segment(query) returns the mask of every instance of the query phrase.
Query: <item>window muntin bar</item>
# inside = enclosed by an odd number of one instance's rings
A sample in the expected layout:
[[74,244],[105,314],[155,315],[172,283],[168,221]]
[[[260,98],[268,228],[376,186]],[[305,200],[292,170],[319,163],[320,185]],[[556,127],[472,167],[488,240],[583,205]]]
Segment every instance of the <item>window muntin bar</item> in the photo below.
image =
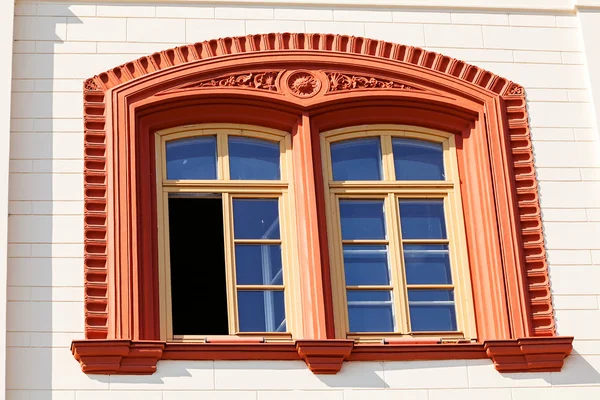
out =
[[[168,213],[164,206],[167,196],[188,197],[206,196],[222,199],[225,248],[225,266],[227,273],[227,298],[229,321],[229,335],[259,334],[269,340],[289,340],[292,336],[292,330],[297,331],[301,319],[296,315],[291,319],[287,317],[295,307],[288,297],[293,296],[288,288],[297,287],[297,282],[288,278],[295,275],[295,262],[290,253],[292,244],[290,237],[293,231],[287,225],[295,219],[288,213],[294,208],[291,181],[291,136],[284,132],[247,126],[221,124],[178,128],[158,132],[156,136],[157,166],[159,173],[157,177],[158,206],[161,211],[159,220],[168,221]],[[214,174],[210,176],[198,174],[185,177],[167,175],[172,166],[166,161],[167,148],[173,148],[172,142],[210,142],[215,148]],[[161,268],[159,280],[161,288],[161,337],[170,340],[181,338],[203,341],[202,336],[186,335],[174,337],[172,331],[170,294],[168,253],[162,245],[159,254]],[[159,230],[159,241],[169,244],[169,232]],[[165,225],[159,221],[159,226]]]
[[[356,129],[346,128],[321,134],[322,153],[327,197],[328,228],[333,282],[341,282],[343,290],[337,290],[334,283],[334,309],[336,317],[336,333],[339,337],[372,340],[377,336],[418,334],[427,336],[472,337],[474,330],[464,231],[460,205],[456,205],[460,199],[453,136],[441,132],[414,128],[399,130],[392,126],[369,126]],[[380,181],[358,180],[338,180],[334,165],[334,147],[363,139],[378,140],[382,158],[382,172]],[[386,252],[389,283],[382,279],[385,262],[372,262],[377,268],[371,276],[366,272],[357,272],[347,246],[368,246],[386,246],[380,253]],[[344,205],[355,201],[384,203],[384,218],[357,216],[349,221]],[[358,309],[376,305],[389,307],[394,322],[391,330],[386,317],[381,316],[383,326],[378,326],[371,315],[369,321],[361,325],[357,322]],[[385,302],[350,300],[361,291],[387,293]],[[443,303],[437,300],[418,299],[408,301],[422,292],[431,296],[440,291],[455,296]],[[422,323],[431,316],[439,319],[437,323]],[[414,172],[401,170],[418,168],[422,169]],[[455,285],[456,277],[460,277],[460,285]]]

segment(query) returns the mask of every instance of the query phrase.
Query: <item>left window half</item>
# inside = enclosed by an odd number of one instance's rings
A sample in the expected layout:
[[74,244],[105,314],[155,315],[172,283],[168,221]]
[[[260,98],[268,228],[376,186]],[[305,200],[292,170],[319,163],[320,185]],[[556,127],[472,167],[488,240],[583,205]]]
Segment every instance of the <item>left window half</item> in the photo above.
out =
[[161,329],[161,338],[170,341],[207,341],[234,336],[269,341],[285,341],[293,339],[300,328],[300,310],[296,310],[297,269],[295,265],[294,215],[291,149],[291,139],[288,133],[260,127],[222,124],[179,127],[157,132],[155,136],[157,176],[158,240]]

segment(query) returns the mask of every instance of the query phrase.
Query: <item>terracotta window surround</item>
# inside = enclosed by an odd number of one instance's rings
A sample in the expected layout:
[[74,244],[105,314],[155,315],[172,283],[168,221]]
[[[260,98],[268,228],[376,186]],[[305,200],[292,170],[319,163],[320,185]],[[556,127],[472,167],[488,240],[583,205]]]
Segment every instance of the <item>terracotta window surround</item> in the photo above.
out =
[[[85,339],[72,342],[72,352],[86,373],[117,374],[152,374],[159,360],[304,360],[314,373],[337,373],[345,361],[368,361],[464,359],[491,358],[499,372],[558,371],[571,351],[573,338],[556,336],[524,89],[520,85],[458,60],[418,48],[362,38],[324,34],[290,34],[285,33],[219,39],[174,48],[135,60],[86,80],[84,86],[85,164]],[[294,343],[250,343],[232,338],[231,342],[197,343],[174,343],[160,340],[159,323],[154,132],[171,127],[202,123],[236,123],[256,125],[291,132],[297,202],[298,232],[301,270],[303,333]],[[477,342],[438,343],[434,340],[391,340],[381,344],[361,344],[335,338],[327,241],[324,198],[318,132],[363,124],[401,124],[442,130],[455,135],[477,329]]]

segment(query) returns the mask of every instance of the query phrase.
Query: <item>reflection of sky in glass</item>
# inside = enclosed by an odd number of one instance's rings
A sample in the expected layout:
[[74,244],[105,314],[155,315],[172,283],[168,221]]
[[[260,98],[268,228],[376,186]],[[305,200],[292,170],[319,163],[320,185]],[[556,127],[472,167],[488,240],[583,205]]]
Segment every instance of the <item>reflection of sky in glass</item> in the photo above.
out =
[[286,332],[284,293],[282,290],[269,290],[261,291],[257,290],[249,291],[238,290],[238,297],[239,330],[242,332]]
[[383,200],[340,200],[340,211],[342,234],[342,240],[365,239],[386,239],[384,212],[383,209]]
[[442,144],[420,140],[401,138],[393,138],[392,143],[393,149],[396,180],[444,180],[443,151]]
[[407,284],[452,284],[448,245],[425,245],[405,244],[403,249],[405,264]]
[[387,246],[383,245],[344,245],[343,248],[345,277],[347,286],[366,285],[389,285],[390,281],[388,263],[388,255]]
[[280,239],[278,199],[233,199],[234,228],[234,235],[235,239]]
[[230,178],[233,180],[280,180],[280,143],[254,138],[230,136],[229,141]]
[[402,232],[403,239],[446,239],[446,229],[444,215],[443,200],[410,200],[402,199],[399,201]]
[[382,180],[382,166],[380,144],[380,138],[372,138],[346,140],[332,143],[330,147],[334,181],[359,180]]
[[217,179],[217,168],[216,139],[215,135],[198,137],[167,141],[166,146],[167,180],[177,180],[188,179],[192,180],[211,179]]
[[384,290],[380,291],[356,290],[348,290],[347,293],[349,324],[350,332],[394,332],[394,320],[392,300],[390,291]]
[[409,290],[408,293],[410,314],[411,328],[412,332],[427,331],[456,331],[457,329],[454,296],[453,290]]
[[236,268],[236,277],[238,285],[283,285],[282,267],[281,250],[280,245],[270,245],[262,244],[256,245],[236,244],[235,248]]

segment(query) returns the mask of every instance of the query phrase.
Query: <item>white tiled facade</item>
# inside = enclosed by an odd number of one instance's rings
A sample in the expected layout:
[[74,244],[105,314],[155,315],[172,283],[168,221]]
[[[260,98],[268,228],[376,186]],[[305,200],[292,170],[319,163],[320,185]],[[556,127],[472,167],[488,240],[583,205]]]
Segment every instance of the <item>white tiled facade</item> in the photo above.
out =
[[[600,47],[590,49],[590,31],[598,33],[600,18],[584,14],[586,10],[525,11],[476,9],[379,7],[368,9],[340,5],[304,6],[292,2],[286,7],[265,2],[257,7],[201,2],[171,5],[167,1],[144,4],[20,2],[15,3],[8,204],[8,254],[7,275],[6,398],[10,400],[231,400],[309,399],[314,400],[445,400],[600,399],[600,147],[598,130],[600,93],[592,91],[600,80],[599,71],[586,64],[600,60]],[[83,173],[82,79],[143,55],[183,44],[219,37],[279,31],[334,33],[364,36],[422,47],[459,58],[526,86],[558,331],[560,335],[575,335],[574,350],[560,373],[499,374],[489,360],[412,362],[346,362],[341,372],[333,376],[313,375],[303,362],[160,361],[153,376],[99,376],[83,374],[69,349],[71,340],[83,338]]]

